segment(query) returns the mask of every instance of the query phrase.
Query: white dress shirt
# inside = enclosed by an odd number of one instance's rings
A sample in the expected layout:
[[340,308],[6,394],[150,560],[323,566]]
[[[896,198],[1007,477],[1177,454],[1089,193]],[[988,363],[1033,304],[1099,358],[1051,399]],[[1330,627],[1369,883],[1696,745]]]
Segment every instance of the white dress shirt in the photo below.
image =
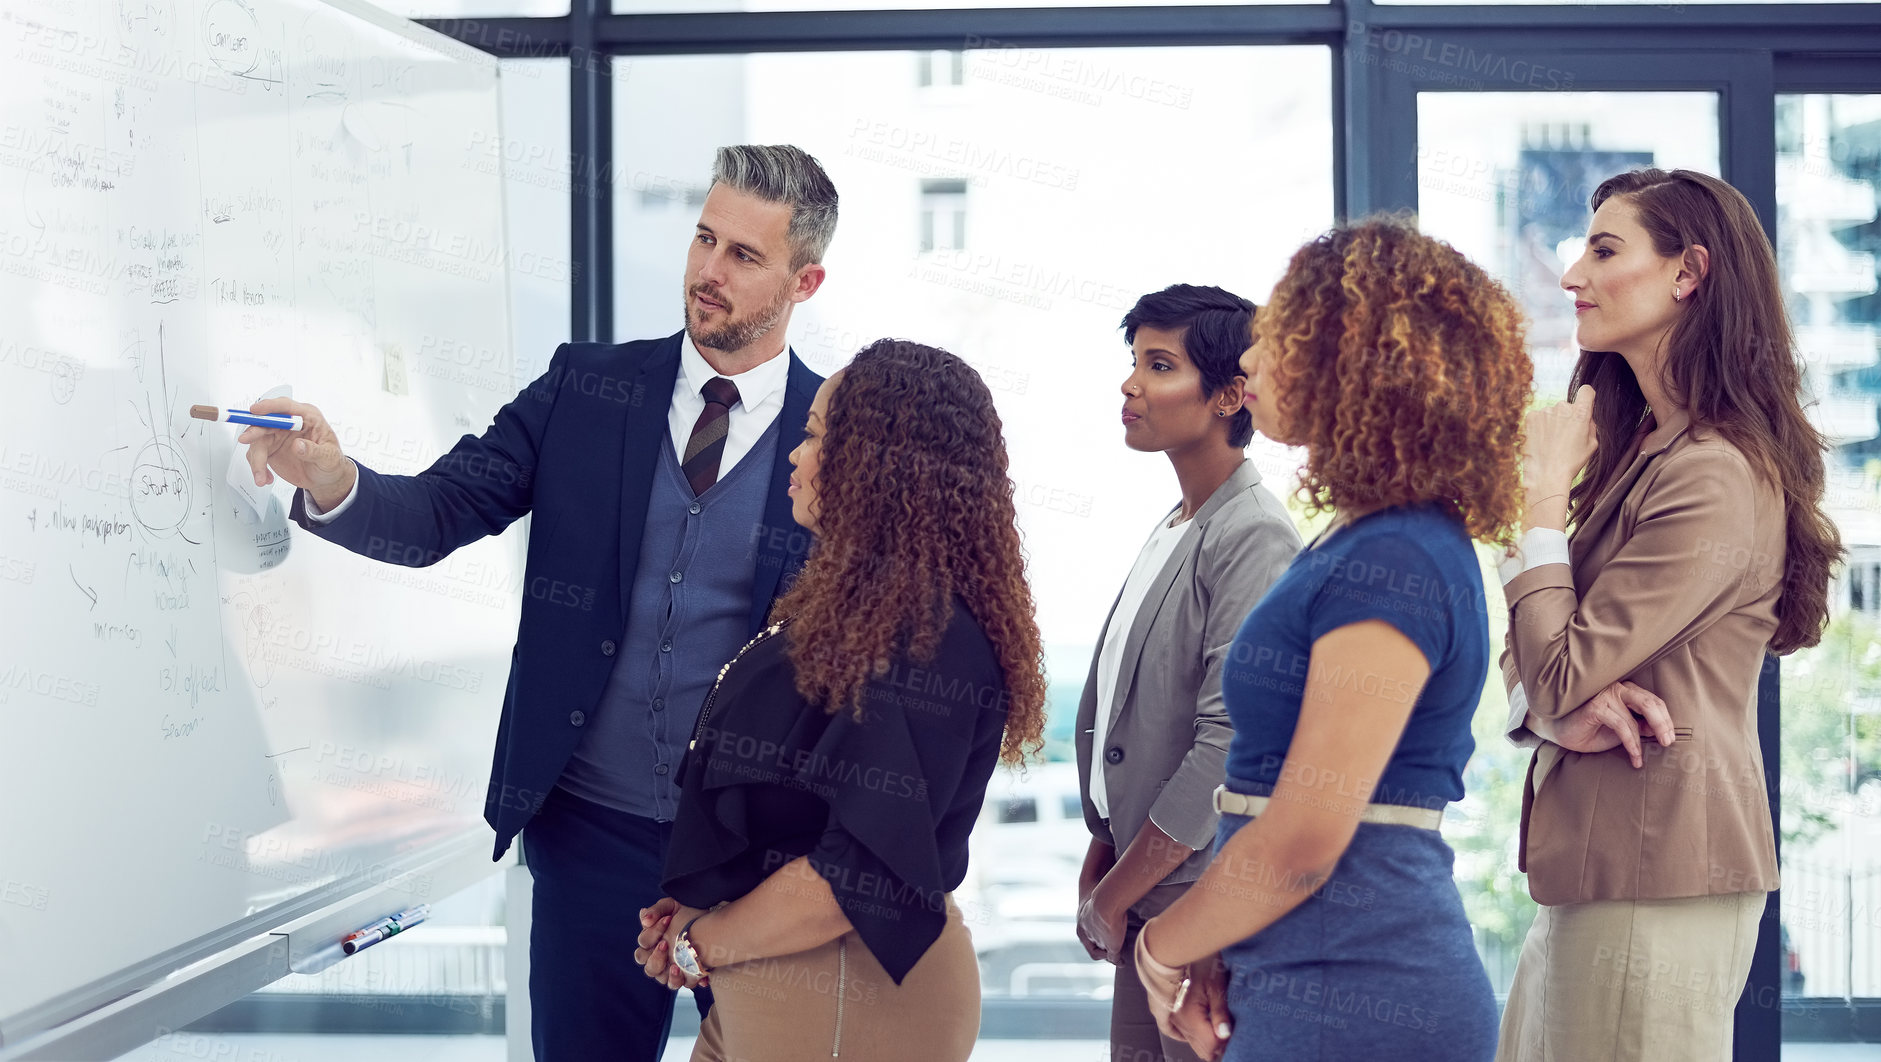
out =
[[[787,386],[789,355],[782,349],[777,354],[743,373],[726,377],[737,386],[740,401],[731,407],[718,478],[724,478],[751,449],[781,411]],[[669,408],[669,426],[676,459],[682,459],[693,428],[705,405],[701,388],[718,374],[699,352],[688,333],[682,333],[681,362]],[[357,491],[357,481],[346,497],[330,510],[322,511],[304,491],[305,513],[315,524],[327,524],[341,516],[351,506]],[[794,449],[797,440],[791,435],[780,435],[779,444],[782,453]],[[801,425],[786,425],[786,430],[797,431]]]
[[[781,411],[786,391],[789,357],[781,348],[778,354],[743,373],[725,377],[737,387],[740,401],[731,408],[724,450],[721,457],[718,478],[723,479],[751,449]],[[693,428],[705,405],[702,388],[720,374],[711,367],[686,333],[682,338],[680,370],[669,407],[669,426],[676,458],[683,459]],[[786,453],[795,448],[797,440],[793,435],[779,434],[780,452]],[[800,432],[803,425],[784,425],[786,432]]]
[[[1569,539],[1565,532],[1552,528],[1536,527],[1528,530],[1519,541],[1516,551],[1498,565],[1498,574],[1504,586],[1526,571],[1551,563],[1570,564]],[[1525,690],[1519,682],[1508,692],[1509,716],[1504,735],[1517,747],[1533,747],[1541,743],[1541,739],[1525,726],[1528,705]]]
[[1187,521],[1170,526],[1166,521],[1157,527],[1143,547],[1124,585],[1098,652],[1096,708],[1091,749],[1090,800],[1100,818],[1109,818],[1105,777],[1105,741],[1121,665],[1121,657],[1131,628],[1150,588],[1187,527]]

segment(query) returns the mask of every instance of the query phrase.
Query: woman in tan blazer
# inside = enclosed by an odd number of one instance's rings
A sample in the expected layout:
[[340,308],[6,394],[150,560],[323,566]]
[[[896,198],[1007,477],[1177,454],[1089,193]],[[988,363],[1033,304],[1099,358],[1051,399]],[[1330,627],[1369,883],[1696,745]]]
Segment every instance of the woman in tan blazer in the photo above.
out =
[[1080,703],[1075,732],[1084,817],[1093,835],[1080,878],[1079,937],[1092,957],[1117,963],[1111,1012],[1111,1058],[1123,1062],[1194,1062],[1195,1056],[1181,1040],[1161,1036],[1133,961],[1140,926],[1180,896],[1208,865],[1219,820],[1211,794],[1222,781],[1231,728],[1222,699],[1222,668],[1241,622],[1299,550],[1301,541],[1286,511],[1244,452],[1255,430],[1244,404],[1239,357],[1249,344],[1255,305],[1220,288],[1180,284],[1141,297],[1121,323],[1135,363],[1121,387],[1124,443],[1135,451],[1164,453],[1171,461],[1183,498],[1153,528],[1103,626]]
[[1824,440],[1802,413],[1799,369],[1780,296],[1773,252],[1746,199],[1723,181],[1696,172],[1643,169],[1600,184],[1584,253],[1560,281],[1575,300],[1581,354],[1572,401],[1530,413],[1524,457],[1527,533],[1503,570],[1511,626],[1502,664],[1512,706],[1511,737],[1535,745],[1522,815],[1521,862],[1540,910],[1527,938],[1502,1022],[1499,1061],[1729,1059],[1734,1005],[1745,983],[1767,892],[1777,887],[1777,864],[1757,727],[1756,688],[1767,650],[1783,654],[1818,642],[1826,617],[1827,574],[1841,547],[1821,507]]

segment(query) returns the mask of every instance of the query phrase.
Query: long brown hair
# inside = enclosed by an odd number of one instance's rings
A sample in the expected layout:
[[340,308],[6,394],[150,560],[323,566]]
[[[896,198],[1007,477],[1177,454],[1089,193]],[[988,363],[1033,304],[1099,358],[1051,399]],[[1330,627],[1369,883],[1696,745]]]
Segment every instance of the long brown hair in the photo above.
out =
[[958,595],[984,630],[1000,660],[1008,693],[1002,760],[1015,766],[1043,747],[1045,680],[1033,598],[1026,578],[1001,419],[979,374],[958,357],[939,349],[903,340],[883,339],[857,352],[832,391],[816,480],[818,535],[799,578],[774,607],[773,618],[793,620],[787,637],[800,693],[832,713],[847,706],[861,716],[863,687],[905,649],[918,661],[932,660]]
[[[1802,371],[1783,305],[1774,252],[1750,204],[1740,192],[1720,179],[1694,171],[1645,168],[1610,177],[1596,188],[1591,201],[1594,211],[1613,196],[1626,196],[1661,257],[1679,255],[1695,244],[1709,250],[1709,267],[1667,336],[1661,373],[1664,390],[1688,409],[1693,427],[1716,431],[1782,490],[1786,509],[1787,559],[1771,648],[1780,655],[1819,643],[1827,618],[1828,573],[1843,552],[1837,530],[1822,509],[1825,439],[1802,411]],[[1571,520],[1586,511],[1618,472],[1646,410],[1646,401],[1631,367],[1618,352],[1581,351],[1568,394],[1584,383],[1595,387],[1594,419],[1598,448],[1569,496]]]
[[1451,246],[1418,232],[1406,218],[1374,217],[1336,228],[1298,250],[1254,327],[1274,342],[1276,387],[1290,433],[1309,450],[1299,489],[1311,513],[1330,508],[1369,509],[1434,501],[1449,507],[1476,540],[1512,545],[1521,514],[1518,470],[1525,410],[1532,392],[1532,363],[1526,352],[1521,312],[1507,291]]

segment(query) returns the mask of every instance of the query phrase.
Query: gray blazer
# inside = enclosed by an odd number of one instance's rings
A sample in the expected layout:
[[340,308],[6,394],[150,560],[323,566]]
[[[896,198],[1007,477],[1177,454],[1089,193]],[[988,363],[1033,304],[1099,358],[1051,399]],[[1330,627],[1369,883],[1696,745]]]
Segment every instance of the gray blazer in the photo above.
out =
[[[1080,703],[1075,733],[1083,813],[1092,835],[1125,850],[1149,817],[1176,841],[1198,850],[1165,879],[1164,885],[1195,881],[1210,862],[1218,817],[1212,806],[1212,790],[1223,781],[1231,728],[1221,694],[1222,667],[1236,633],[1250,611],[1290,563],[1303,544],[1287,512],[1248,460],[1218,488],[1193,518],[1133,617],[1117,617],[1115,601],[1100,634]],[[1097,702],[1097,658],[1111,622],[1130,622],[1105,739],[1105,783],[1110,819],[1100,819],[1090,799],[1092,746]],[[1148,918],[1173,899],[1161,885],[1132,910]]]

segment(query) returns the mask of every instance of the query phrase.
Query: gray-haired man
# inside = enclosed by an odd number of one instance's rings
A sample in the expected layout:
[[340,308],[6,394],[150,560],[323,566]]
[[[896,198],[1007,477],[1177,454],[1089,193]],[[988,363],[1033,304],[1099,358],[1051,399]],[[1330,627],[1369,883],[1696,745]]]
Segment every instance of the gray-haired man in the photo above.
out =
[[790,145],[721,147],[686,262],[684,330],[667,338],[619,344],[573,343],[558,348],[546,373],[504,407],[481,437],[467,437],[429,469],[413,477],[385,476],[342,456],[335,433],[316,407],[280,399],[253,408],[302,414],[303,432],[245,432],[258,482],[279,475],[299,487],[294,516],[305,528],[350,550],[394,563],[424,565],[533,511],[523,608],[485,808],[499,858],[520,829],[534,884],[530,987],[534,1046],[539,1062],[659,1059],[670,1027],[674,995],[634,963],[639,909],[655,903],[677,796],[677,765],[716,671],[758,630],[808,548],[809,536],[791,519],[787,457],[821,379],[785,348],[791,309],[818,292],[837,215],[837,192],[815,159]]

